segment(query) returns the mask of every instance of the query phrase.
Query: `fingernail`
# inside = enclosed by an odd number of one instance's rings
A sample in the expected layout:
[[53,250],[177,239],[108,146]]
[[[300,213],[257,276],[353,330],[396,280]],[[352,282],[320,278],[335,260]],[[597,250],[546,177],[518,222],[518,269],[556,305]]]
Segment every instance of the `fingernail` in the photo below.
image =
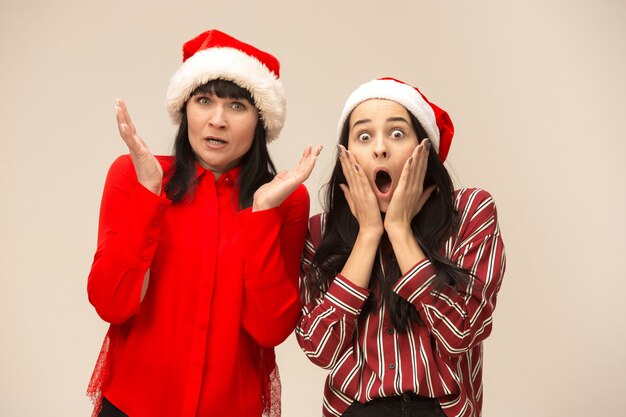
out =
[[413,157],[410,157],[408,160],[408,164],[411,165],[413,161]]
[[347,149],[346,151],[346,155],[349,157],[350,157],[350,153]]
[[355,168],[358,173],[360,171],[359,166],[355,164]]

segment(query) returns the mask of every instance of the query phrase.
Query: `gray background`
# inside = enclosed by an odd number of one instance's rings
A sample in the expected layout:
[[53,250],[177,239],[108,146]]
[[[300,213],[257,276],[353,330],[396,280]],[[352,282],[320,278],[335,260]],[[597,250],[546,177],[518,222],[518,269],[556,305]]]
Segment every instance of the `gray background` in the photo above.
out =
[[[280,169],[293,167],[306,143],[322,143],[327,146],[308,185],[312,198],[312,213],[319,211],[317,191],[331,170],[337,118],[350,91],[360,83],[379,76],[394,76],[421,87],[424,93],[451,114],[457,130],[448,164],[459,186],[481,186],[495,195],[508,256],[508,267],[484,361],[484,416],[619,416],[626,405],[624,295],[624,188],[626,65],[626,4],[622,1],[384,1],[253,1],[193,2],[181,0],[121,1],[0,1],[0,144],[0,416],[88,416],[92,406],[83,395],[106,328],[86,299],[86,280],[95,248],[99,201],[108,165],[126,150],[116,131],[113,107],[115,97],[125,98],[139,130],[155,153],[169,153],[174,135],[163,105],[168,79],[180,65],[182,43],[205,29],[217,27],[280,57],[288,101],[286,130],[270,149]],[[292,337],[278,349],[284,387],[284,417],[319,416],[325,372],[308,363]]]

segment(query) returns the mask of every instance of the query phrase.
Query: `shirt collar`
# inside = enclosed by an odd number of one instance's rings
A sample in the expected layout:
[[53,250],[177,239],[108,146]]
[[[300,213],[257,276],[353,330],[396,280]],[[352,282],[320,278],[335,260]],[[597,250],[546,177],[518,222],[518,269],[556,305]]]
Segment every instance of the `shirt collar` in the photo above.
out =
[[216,184],[236,184],[240,175],[241,171],[241,165],[236,166],[230,170],[225,172],[215,181],[215,176],[212,171],[208,170],[203,167],[196,161],[195,163],[196,169],[196,175],[199,180],[205,173],[209,173]]

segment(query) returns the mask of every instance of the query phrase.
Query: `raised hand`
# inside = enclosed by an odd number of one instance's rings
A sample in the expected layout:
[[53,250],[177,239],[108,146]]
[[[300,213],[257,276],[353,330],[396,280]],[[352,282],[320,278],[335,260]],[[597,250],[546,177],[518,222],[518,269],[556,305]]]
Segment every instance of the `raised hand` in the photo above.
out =
[[118,127],[120,135],[128,147],[135,169],[139,183],[149,190],[158,195],[160,195],[162,187],[163,171],[161,165],[150,151],[143,139],[137,134],[136,129],[130,117],[124,100],[116,99],[116,104],[115,108]]
[[381,236],[383,232],[383,224],[378,201],[365,174],[359,165],[355,157],[341,145],[338,145],[339,151],[339,158],[347,184],[339,184],[349,205],[351,211],[359,223],[359,233],[364,232],[372,232]]
[[323,145],[317,145],[314,150],[310,144],[305,149],[297,167],[290,171],[284,171],[280,172],[269,182],[261,186],[255,193],[253,199],[252,212],[259,211],[277,207],[301,184],[309,177],[321,152]]
[[416,147],[404,166],[397,186],[392,197],[385,217],[384,226],[386,231],[390,234],[394,232],[402,231],[409,232],[412,219],[418,214],[436,187],[434,185],[424,189],[424,180],[428,164],[428,157],[430,150],[430,141],[426,139]]

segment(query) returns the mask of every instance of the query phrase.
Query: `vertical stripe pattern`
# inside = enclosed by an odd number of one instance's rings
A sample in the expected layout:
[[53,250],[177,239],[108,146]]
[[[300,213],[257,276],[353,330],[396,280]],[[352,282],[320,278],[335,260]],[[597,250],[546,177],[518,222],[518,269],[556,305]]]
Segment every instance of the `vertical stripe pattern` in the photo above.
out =
[[423,396],[436,397],[448,417],[477,417],[481,415],[482,401],[482,341],[491,333],[492,317],[505,268],[505,253],[497,221],[497,211],[491,194],[479,189],[462,189],[455,192],[455,207],[460,216],[458,229],[442,248],[447,258],[473,273],[469,282],[462,290],[445,287],[439,296],[435,296],[433,284],[437,271],[429,259],[419,262],[397,281],[392,290],[414,305],[425,324],[412,323],[407,332],[396,332],[385,305],[368,315],[360,315],[370,290],[358,287],[340,274],[331,283],[321,298],[313,299],[306,294],[304,282],[323,233],[325,214],[313,216],[310,221],[301,274],[305,303],[296,336],[301,348],[313,363],[330,370],[324,392],[323,415],[338,417],[355,401],[366,402],[379,397],[392,396],[411,391]]

